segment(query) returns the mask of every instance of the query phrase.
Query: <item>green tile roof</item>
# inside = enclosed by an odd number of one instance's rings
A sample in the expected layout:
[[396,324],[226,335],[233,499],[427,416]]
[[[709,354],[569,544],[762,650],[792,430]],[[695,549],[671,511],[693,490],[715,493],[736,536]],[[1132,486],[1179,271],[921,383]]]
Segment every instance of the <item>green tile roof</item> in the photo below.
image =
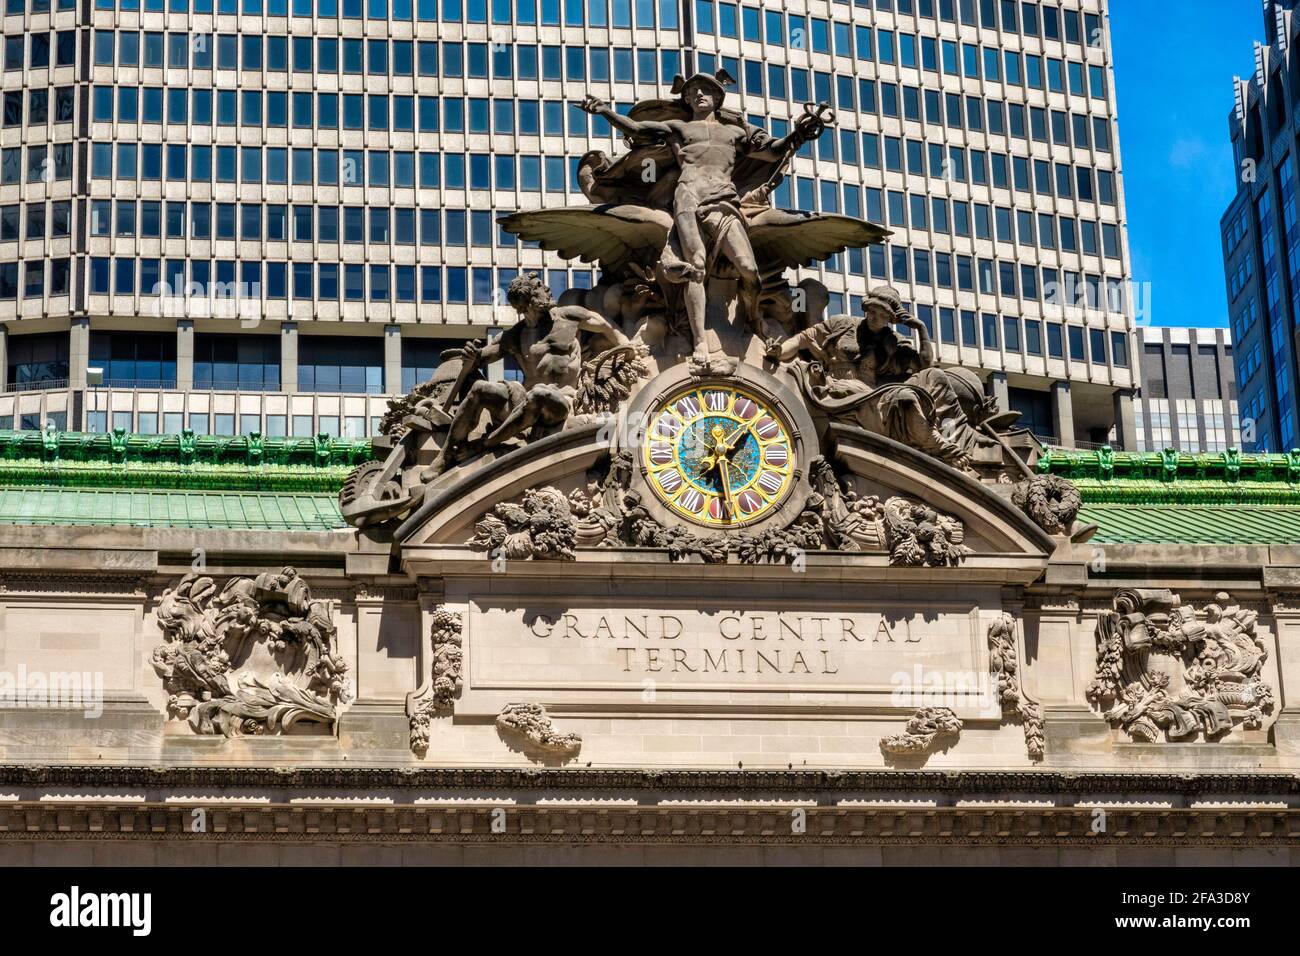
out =
[[1099,530],[1091,541],[1100,544],[1142,543],[1165,544],[1273,544],[1300,543],[1300,507],[1280,505],[1152,505],[1086,502],[1078,515],[1081,521],[1098,524]]
[[107,434],[46,432],[25,431],[0,431],[0,486],[26,485],[95,488],[189,489],[207,491],[253,491],[337,494],[351,468],[374,457],[371,441],[320,436],[309,438],[264,438],[256,434],[232,437],[182,435],[132,435],[119,431]]
[[1049,448],[1038,458],[1038,471],[1067,477],[1079,488],[1084,504],[1079,519],[1100,526],[1093,540],[1098,543],[1267,544],[1300,543],[1300,454],[1243,454],[1235,450],[1211,454],[1183,454],[1173,450],[1148,453],[1124,453],[1105,448],[1089,451]]
[[0,486],[0,525],[126,526],[211,529],[325,531],[345,528],[335,494],[303,494],[263,492],[78,488],[56,486]]
[[1278,504],[1291,503],[1300,504],[1300,450],[1285,454],[1244,454],[1234,449],[1220,453],[1186,454],[1170,449],[1162,452],[1140,453],[1116,452],[1107,447],[1092,452],[1051,447],[1044,450],[1037,461],[1037,471],[1067,477],[1084,491],[1085,500],[1143,503],[1213,503],[1246,502]]
[[49,429],[42,431],[0,431],[0,524],[157,527],[208,529],[324,531],[345,528],[336,497],[350,469],[373,456],[371,441],[318,436],[309,438],[265,438],[259,436],[134,435],[119,431],[106,434],[62,433]]

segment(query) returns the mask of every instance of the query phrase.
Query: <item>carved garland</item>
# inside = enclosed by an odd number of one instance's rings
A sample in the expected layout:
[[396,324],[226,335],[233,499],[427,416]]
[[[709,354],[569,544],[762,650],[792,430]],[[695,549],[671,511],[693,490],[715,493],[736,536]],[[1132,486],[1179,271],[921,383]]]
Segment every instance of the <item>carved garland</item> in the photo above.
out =
[[1046,751],[1041,704],[1026,699],[1020,682],[1015,620],[1009,615],[1004,615],[989,628],[990,670],[996,682],[997,697],[1004,713],[1016,716],[1022,723],[1028,755],[1035,760],[1041,759]]
[[307,584],[291,566],[280,571],[230,579],[219,592],[212,578],[192,572],[163,594],[156,617],[167,641],[155,647],[150,660],[169,694],[168,709],[172,718],[186,720],[195,733],[234,736],[249,734],[282,734],[299,723],[317,725],[319,732],[332,733],[340,705],[351,699],[351,688],[343,677],[348,668],[337,650],[336,632],[328,603],[312,600]]
[[883,738],[879,744],[884,753],[897,756],[912,756],[928,751],[939,736],[958,736],[963,728],[962,720],[948,707],[929,707],[918,709],[908,722],[904,733]]
[[552,487],[528,489],[518,502],[499,503],[476,524],[469,546],[494,558],[576,560],[576,547],[628,547],[666,549],[674,562],[694,556],[707,563],[725,563],[732,554],[741,564],[792,563],[809,551],[887,551],[894,566],[958,566],[972,551],[963,543],[964,530],[960,520],[898,495],[885,500],[844,489],[829,460],[816,458],[810,468],[814,492],[803,512],[789,526],[756,533],[699,534],[678,526],[666,527],[653,518],[630,487],[632,463],[628,451],[613,455],[605,475],[567,496]]
[[434,716],[449,711],[462,689],[463,631],[461,615],[441,606],[432,614],[431,635],[431,648],[432,664],[430,681],[408,697],[407,711],[410,722],[410,745],[413,752],[422,753],[429,747],[431,722]]
[[555,729],[551,718],[542,705],[534,703],[507,704],[496,718],[496,727],[503,733],[521,736],[539,749],[564,757],[576,756],[581,747],[582,741],[581,736],[575,733],[561,733]]

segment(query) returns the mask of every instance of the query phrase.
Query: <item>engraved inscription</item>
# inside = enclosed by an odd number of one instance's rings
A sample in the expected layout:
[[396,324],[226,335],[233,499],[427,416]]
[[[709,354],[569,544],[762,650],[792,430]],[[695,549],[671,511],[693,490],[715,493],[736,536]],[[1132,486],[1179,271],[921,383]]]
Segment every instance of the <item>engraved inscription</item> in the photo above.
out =
[[969,605],[954,604],[924,608],[884,605],[823,610],[810,603],[795,606],[695,607],[640,605],[585,607],[549,602],[518,602],[486,597],[469,601],[467,637],[468,687],[472,690],[526,690],[545,687],[563,696],[591,691],[640,693],[647,682],[660,692],[719,694],[719,703],[732,703],[731,693],[832,695],[845,704],[866,694],[885,701],[896,687],[896,675],[920,664],[929,669],[975,673],[984,669],[978,612]]
[[539,614],[532,621],[528,631],[536,638],[549,641],[605,643],[614,647],[623,674],[773,674],[834,675],[839,673],[839,648],[869,645],[921,644],[922,636],[913,634],[907,618],[891,621],[880,615],[809,615],[793,613],[725,613],[713,616],[713,630],[704,629],[697,635],[704,646],[679,646],[688,627],[680,614],[615,614],[586,612],[553,615]]

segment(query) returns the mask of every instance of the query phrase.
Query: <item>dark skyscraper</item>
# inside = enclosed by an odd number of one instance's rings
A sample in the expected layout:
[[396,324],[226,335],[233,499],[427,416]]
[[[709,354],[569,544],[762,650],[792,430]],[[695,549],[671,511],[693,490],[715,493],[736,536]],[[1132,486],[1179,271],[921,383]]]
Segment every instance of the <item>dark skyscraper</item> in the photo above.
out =
[[1255,44],[1255,72],[1248,78],[1234,78],[1235,105],[1229,119],[1238,191],[1221,221],[1227,291],[1239,397],[1242,441],[1245,450],[1289,450],[1297,445],[1296,326],[1300,319],[1300,232],[1296,204],[1298,109],[1300,105],[1300,60],[1291,48],[1300,40],[1300,23],[1293,10],[1295,0],[1275,0],[1264,4],[1265,42]]

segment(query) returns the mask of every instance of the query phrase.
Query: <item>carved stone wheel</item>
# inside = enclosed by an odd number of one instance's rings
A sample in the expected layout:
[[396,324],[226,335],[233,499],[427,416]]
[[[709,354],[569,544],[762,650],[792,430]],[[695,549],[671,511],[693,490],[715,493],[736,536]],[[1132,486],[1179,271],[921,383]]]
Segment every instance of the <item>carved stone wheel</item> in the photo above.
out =
[[340,492],[340,509],[345,519],[360,526],[381,522],[401,512],[409,501],[409,496],[403,493],[402,485],[396,480],[381,481],[372,488],[375,478],[386,468],[386,462],[379,460],[364,463],[358,466],[348,475]]

